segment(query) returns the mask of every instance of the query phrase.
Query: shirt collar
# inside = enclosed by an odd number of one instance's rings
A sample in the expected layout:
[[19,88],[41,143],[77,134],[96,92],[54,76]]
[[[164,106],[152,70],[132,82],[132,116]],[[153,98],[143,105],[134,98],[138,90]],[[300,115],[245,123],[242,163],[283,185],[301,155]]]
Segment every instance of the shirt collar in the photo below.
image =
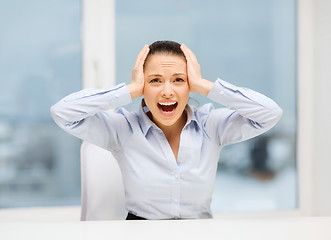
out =
[[[139,114],[141,128],[145,136],[146,136],[150,128],[153,127],[158,130],[161,131],[161,129],[155,125],[155,123],[150,120],[146,113],[150,110],[147,108],[149,107],[140,105],[139,110]],[[192,109],[188,104],[186,108],[188,115],[188,119],[185,125],[186,126],[190,124],[195,122],[198,127],[201,128],[195,115]]]
[[146,136],[149,129],[154,126],[157,128],[158,128],[149,118],[146,113],[149,111],[147,106],[144,106],[144,108],[141,104],[139,108],[139,113],[138,113],[140,121],[141,128],[145,136]]

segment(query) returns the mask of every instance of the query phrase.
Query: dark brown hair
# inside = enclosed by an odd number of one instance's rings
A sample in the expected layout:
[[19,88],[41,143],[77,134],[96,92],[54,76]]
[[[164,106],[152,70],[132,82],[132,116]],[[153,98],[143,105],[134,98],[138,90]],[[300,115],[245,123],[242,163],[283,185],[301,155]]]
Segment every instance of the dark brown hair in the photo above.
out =
[[184,54],[180,48],[181,44],[178,43],[174,41],[164,40],[162,41],[157,41],[153,43],[149,46],[150,50],[146,58],[145,63],[149,57],[150,56],[158,53],[162,53],[174,55],[181,56],[186,60]]

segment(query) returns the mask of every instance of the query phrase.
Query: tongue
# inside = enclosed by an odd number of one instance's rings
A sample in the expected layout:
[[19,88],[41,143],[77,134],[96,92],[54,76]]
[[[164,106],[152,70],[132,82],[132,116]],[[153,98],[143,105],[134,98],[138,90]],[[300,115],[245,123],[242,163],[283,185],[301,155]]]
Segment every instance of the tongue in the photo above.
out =
[[162,105],[161,107],[163,111],[167,112],[171,112],[174,108],[174,105],[166,106],[167,105]]

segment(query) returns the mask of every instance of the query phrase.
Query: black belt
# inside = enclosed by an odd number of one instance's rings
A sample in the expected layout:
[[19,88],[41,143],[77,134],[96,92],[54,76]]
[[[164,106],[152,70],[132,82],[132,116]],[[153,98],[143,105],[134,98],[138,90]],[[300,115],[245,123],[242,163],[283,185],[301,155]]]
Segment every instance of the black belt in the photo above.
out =
[[129,212],[126,218],[126,220],[148,220],[145,218],[143,218],[135,215]]
[[[148,220],[148,219],[141,217],[135,215],[129,212],[126,218],[126,220]],[[170,219],[166,219],[169,220],[179,220],[182,218],[175,218],[177,217]]]

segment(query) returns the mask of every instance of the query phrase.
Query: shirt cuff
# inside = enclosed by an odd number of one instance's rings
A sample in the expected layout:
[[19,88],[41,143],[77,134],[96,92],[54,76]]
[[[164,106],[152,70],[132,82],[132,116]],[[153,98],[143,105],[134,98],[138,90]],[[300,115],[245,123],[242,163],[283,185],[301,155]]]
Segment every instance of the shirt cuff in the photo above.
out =
[[127,87],[124,83],[122,83],[118,85],[109,89],[110,95],[109,100],[109,104],[114,108],[115,108],[129,104],[133,101],[132,100],[131,96]]
[[237,87],[225,81],[218,78],[207,96],[209,98],[212,100],[229,108],[232,108],[234,102],[240,102],[247,101],[254,102],[267,108],[271,110],[279,108],[279,106],[271,99],[267,97],[262,94],[247,88]]
[[237,87],[218,78],[215,82],[213,87],[212,88],[209,92],[207,96],[210,99],[216,102],[225,106],[229,106],[229,103],[233,100],[233,96],[235,93],[237,89]]

